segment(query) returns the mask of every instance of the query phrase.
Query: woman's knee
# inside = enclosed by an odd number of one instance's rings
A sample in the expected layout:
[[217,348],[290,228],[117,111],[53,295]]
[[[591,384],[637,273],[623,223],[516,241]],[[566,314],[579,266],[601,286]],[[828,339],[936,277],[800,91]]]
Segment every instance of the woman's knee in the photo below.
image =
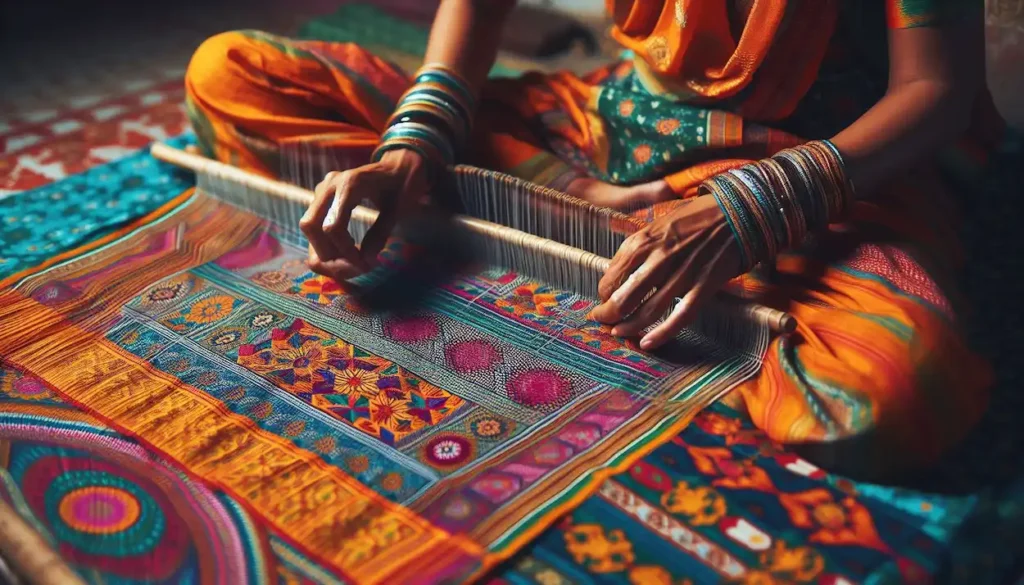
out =
[[746,395],[751,412],[774,438],[798,447],[805,456],[835,471],[859,477],[888,476],[899,470],[909,470],[930,464],[964,436],[984,412],[991,376],[987,364],[969,350],[959,335],[937,318],[909,318],[902,324],[874,318],[837,315],[787,340],[780,340],[764,367],[770,370],[768,380]]

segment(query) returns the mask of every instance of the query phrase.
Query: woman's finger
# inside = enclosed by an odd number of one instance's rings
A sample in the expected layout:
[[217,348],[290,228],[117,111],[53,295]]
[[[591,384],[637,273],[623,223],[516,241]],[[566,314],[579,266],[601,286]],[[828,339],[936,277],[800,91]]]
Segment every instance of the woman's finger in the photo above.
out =
[[692,268],[694,262],[687,262],[671,275],[665,284],[661,287],[624,321],[613,328],[611,334],[620,337],[634,337],[653,324],[670,309],[679,295],[688,291],[693,285],[695,278]]
[[599,282],[598,291],[599,299],[603,302],[607,302],[612,294],[619,289],[634,270],[646,259],[648,250],[642,250],[643,243],[649,239],[645,232],[646,230],[631,235],[623,241]]
[[614,324],[619,323],[637,309],[648,295],[657,287],[662,286],[673,268],[671,258],[661,250],[656,250],[648,256],[644,262],[625,279],[621,286],[610,295],[607,301],[595,309],[592,314],[595,319],[606,324]]
[[333,172],[327,175],[323,181],[317,185],[314,191],[314,199],[299,222],[300,229],[309,241],[319,260],[338,258],[340,253],[330,237],[325,234],[322,225],[334,200],[335,186],[332,179],[339,173]]
[[654,350],[672,339],[695,318],[698,311],[715,293],[715,287],[710,281],[704,280],[694,285],[682,298],[678,299],[668,317],[643,336],[640,341],[640,348],[646,351]]
[[416,176],[411,173],[401,179],[401,183],[395,188],[389,189],[385,196],[378,199],[379,214],[377,219],[367,232],[362,241],[360,248],[361,255],[364,261],[371,266],[376,264],[377,258],[393,231],[400,217],[405,216],[409,208],[419,203],[421,194],[413,192],[415,188]]
[[[713,256],[706,262],[699,258],[704,254],[695,254],[696,261],[689,267],[704,266],[692,286],[676,303],[668,317],[645,335],[640,342],[641,349],[648,350],[659,347],[672,338],[696,317],[697,313],[728,280],[730,272],[724,262],[729,250],[727,245],[715,246]],[[700,251],[709,250],[710,238],[701,246]]]
[[370,268],[363,259],[349,231],[349,225],[354,208],[365,198],[369,198],[375,195],[374,184],[377,182],[373,168],[365,167],[341,173],[332,181],[336,186],[336,193],[323,223],[323,231],[332,241],[339,254],[337,258],[343,260],[349,265],[349,269],[341,268],[346,278],[365,272]]

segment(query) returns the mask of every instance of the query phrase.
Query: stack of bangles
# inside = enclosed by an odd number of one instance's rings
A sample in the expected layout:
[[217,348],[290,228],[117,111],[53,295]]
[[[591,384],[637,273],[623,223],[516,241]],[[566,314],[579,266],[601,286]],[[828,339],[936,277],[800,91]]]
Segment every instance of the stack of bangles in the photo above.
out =
[[475,108],[475,99],[465,79],[446,66],[435,64],[426,64],[417,71],[412,85],[403,95],[390,119],[372,158],[375,163],[387,152],[399,149],[408,149],[418,153],[435,168],[443,168],[454,163],[458,151],[469,139],[471,128],[471,116]]
[[700,186],[700,193],[713,195],[726,217],[743,253],[743,272],[748,272],[758,264],[773,260],[779,252],[801,246],[810,234],[821,230],[844,216],[854,199],[853,187],[846,174],[842,156],[830,141],[822,140],[783,150],[770,158],[722,173],[707,180]]

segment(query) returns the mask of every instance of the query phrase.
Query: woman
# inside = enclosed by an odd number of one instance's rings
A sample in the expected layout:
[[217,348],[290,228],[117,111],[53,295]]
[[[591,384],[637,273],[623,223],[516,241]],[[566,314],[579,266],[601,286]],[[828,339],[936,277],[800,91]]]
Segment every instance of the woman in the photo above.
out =
[[[276,174],[283,150],[314,144],[358,162],[348,170],[326,174],[301,224],[310,242],[309,267],[340,280],[368,270],[399,216],[415,212],[436,168],[453,161],[472,163],[554,187],[603,206],[634,210],[650,224],[623,245],[601,283],[602,303],[593,314],[617,335],[638,336],[680,296],[669,320],[641,336],[640,347],[654,349],[687,323],[708,297],[732,279],[798,319],[797,333],[773,340],[759,375],[731,395],[773,439],[801,447],[807,455],[846,472],[878,477],[927,465],[968,431],[984,411],[992,374],[965,344],[956,318],[960,301],[952,284],[958,259],[954,218],[1003,131],[984,86],[983,2],[790,0],[607,0],[616,38],[633,56],[581,78],[566,73],[487,81],[511,0],[443,0],[437,13],[425,59],[429,65],[412,78],[356,46],[287,40],[256,32],[231,32],[208,39],[196,52],[186,76],[189,107],[201,144],[211,156],[263,173]],[[383,213],[358,250],[344,229],[352,206],[363,199],[374,200]],[[962,152],[971,153],[975,164],[938,164]]]

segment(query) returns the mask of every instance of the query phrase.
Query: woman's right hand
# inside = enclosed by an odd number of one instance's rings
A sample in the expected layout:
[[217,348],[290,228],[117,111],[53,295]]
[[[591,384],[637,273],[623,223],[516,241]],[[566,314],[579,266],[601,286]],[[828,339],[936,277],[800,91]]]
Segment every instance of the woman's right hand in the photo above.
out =
[[[400,149],[386,152],[380,161],[347,171],[331,171],[316,188],[314,200],[300,221],[300,228],[310,242],[307,265],[315,272],[339,281],[348,279],[369,271],[376,263],[377,256],[400,218],[415,211],[422,205],[429,190],[427,163],[422,156],[412,150]],[[373,201],[379,211],[378,219],[366,234],[361,245],[357,246],[347,230],[353,209],[365,200]]]

